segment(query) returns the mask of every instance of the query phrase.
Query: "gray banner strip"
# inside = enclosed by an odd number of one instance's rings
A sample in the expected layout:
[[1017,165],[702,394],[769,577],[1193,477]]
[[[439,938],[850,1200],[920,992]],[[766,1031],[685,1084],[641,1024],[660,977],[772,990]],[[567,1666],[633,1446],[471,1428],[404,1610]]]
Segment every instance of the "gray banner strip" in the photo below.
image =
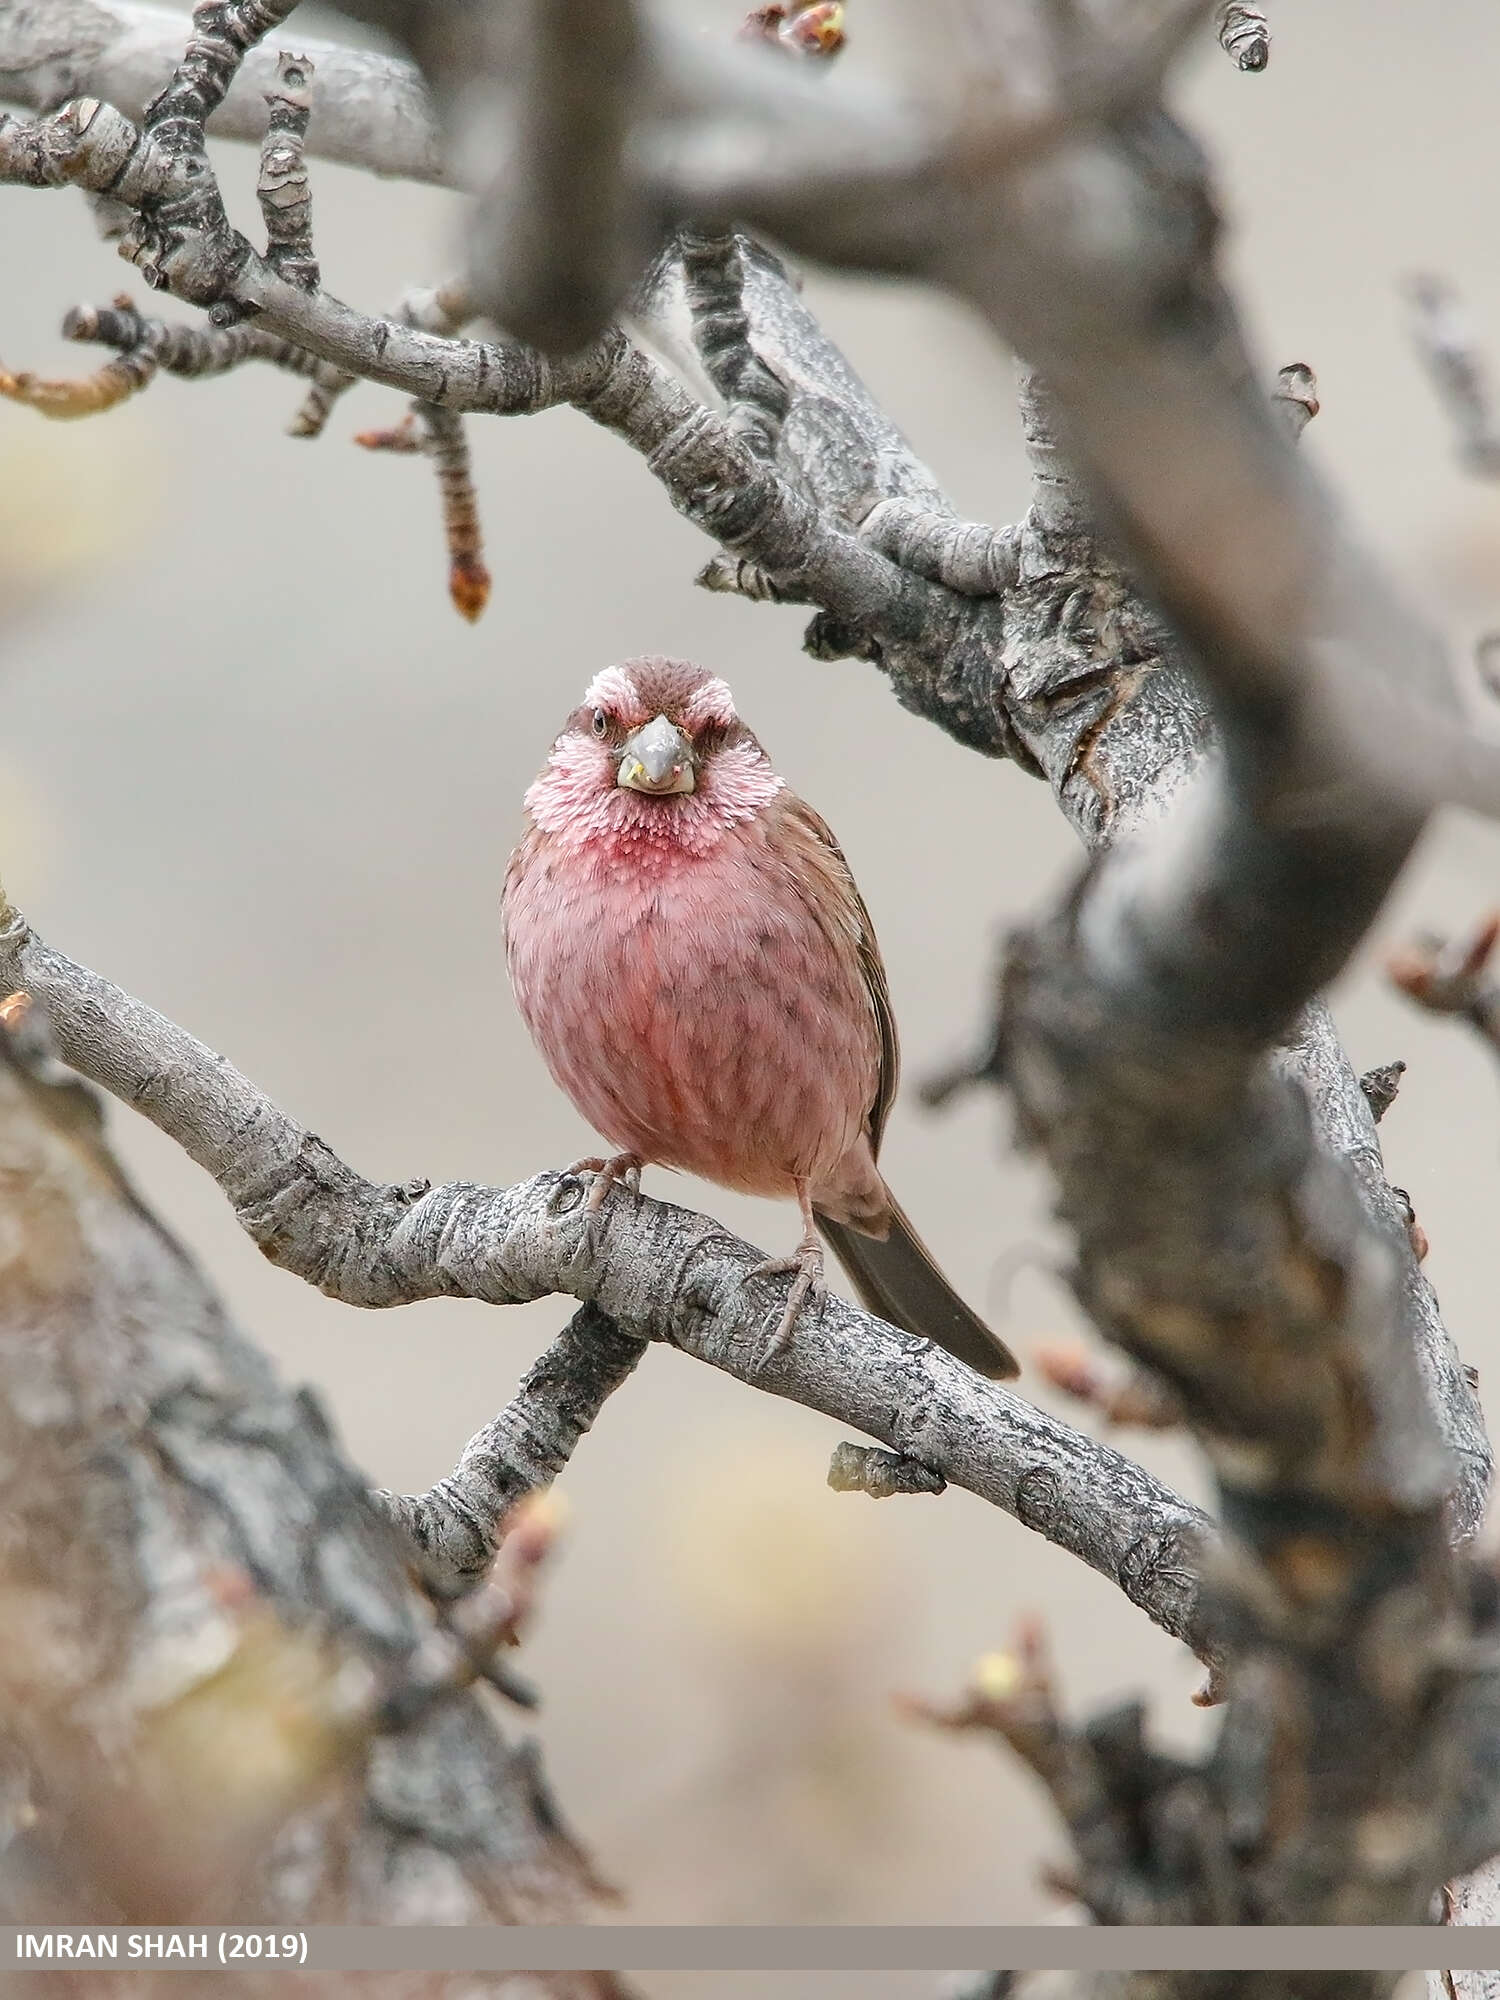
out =
[[319,1926],[300,1931],[213,1928],[0,1928],[0,1971],[96,1966],[196,1970],[281,1965],[333,1970],[724,1971],[865,1971],[949,1969],[1114,1970],[1490,1970],[1500,1966],[1500,1929],[1401,1927],[1292,1928],[874,1927],[713,1927],[581,1926],[485,1928]]

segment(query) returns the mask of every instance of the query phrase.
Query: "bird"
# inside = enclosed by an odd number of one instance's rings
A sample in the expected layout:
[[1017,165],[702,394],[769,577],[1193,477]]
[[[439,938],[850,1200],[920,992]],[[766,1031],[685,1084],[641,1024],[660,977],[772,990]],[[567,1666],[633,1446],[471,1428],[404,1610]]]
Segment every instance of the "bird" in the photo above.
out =
[[877,1156],[898,1081],[898,1043],[886,976],[871,920],[841,849],[823,818],[790,789],[737,711],[725,680],[693,661],[644,654],[597,672],[525,795],[524,828],[507,867],[502,903],[507,968],[517,1007],[555,1082],[614,1152],[577,1161],[570,1172],[594,1175],[587,1202],[588,1226],[617,1181],[638,1191],[643,1166],[680,1170],[739,1193],[797,1200],[803,1229],[795,1251],[756,1270],[792,1278],[772,1347],[790,1340],[805,1303],[820,1309],[826,1294],[822,1239],[827,1240],[866,1309],[908,1333],[928,1338],[985,1376],[1004,1380],[1019,1372],[1013,1354],[949,1285],[882,1177]]

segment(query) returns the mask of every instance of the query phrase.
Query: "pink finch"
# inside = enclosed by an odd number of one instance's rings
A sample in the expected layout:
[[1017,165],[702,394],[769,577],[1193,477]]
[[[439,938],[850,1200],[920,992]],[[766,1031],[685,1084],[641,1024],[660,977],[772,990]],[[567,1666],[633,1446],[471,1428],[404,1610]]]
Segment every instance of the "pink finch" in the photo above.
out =
[[1010,1351],[951,1290],[880,1176],[876,1155],[897,1082],[898,1048],[883,965],[868,914],[830,829],[785,784],[735,709],[726,683],[694,664],[647,655],[597,675],[526,796],[527,826],[508,868],[503,905],[509,970],[519,1008],[556,1081],[617,1155],[578,1164],[598,1173],[589,1200],[595,1211],[614,1181],[650,1164],[678,1169],[740,1192],[797,1199],[804,1229],[795,1255],[761,1268],[795,1274],[778,1339],[788,1337],[804,1300],[824,1297],[821,1229],[869,1310],[996,1378],[1018,1372]]

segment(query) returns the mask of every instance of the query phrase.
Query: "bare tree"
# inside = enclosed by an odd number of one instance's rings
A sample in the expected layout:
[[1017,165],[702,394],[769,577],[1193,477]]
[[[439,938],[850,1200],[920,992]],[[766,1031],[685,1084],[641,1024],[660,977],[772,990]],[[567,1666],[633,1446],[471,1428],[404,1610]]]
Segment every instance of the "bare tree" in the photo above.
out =
[[[7,377],[7,392],[52,415],[105,409],[165,372],[199,378],[259,360],[307,379],[303,435],[360,379],[409,396],[410,419],[368,442],[430,454],[439,475],[458,609],[477,616],[486,592],[463,420],[571,405],[621,438],[713,545],[704,585],[812,608],[808,651],[868,660],[912,713],[1048,784],[1090,853],[1066,904],[1006,949],[984,1048],[940,1088],[995,1084],[1055,1174],[1083,1307],[1143,1373],[1133,1407],[1189,1425],[1218,1486],[1212,1521],[1118,1454],[840,1300],[778,1345],[779,1292],[709,1218],[617,1190],[587,1233],[582,1181],[547,1170],[515,1188],[371,1183],[195,1038],[44,942],[0,899],[0,991],[27,995],[70,1068],[144,1113],[214,1177],[263,1254],[334,1297],[371,1308],[448,1295],[503,1304],[566,1291],[583,1309],[445,1481],[421,1498],[358,1494],[315,1412],[282,1399],[176,1259],[180,1297],[138,1302],[139,1258],[76,1228],[95,1289],[66,1393],[40,1399],[6,1358],[6,1420],[38,1451],[61,1426],[77,1479],[124,1478],[109,1358],[121,1324],[162,1372],[130,1435],[173,1491],[214,1497],[179,1530],[197,1554],[240,1549],[235,1617],[204,1597],[182,1631],[182,1680],[212,1618],[244,1704],[269,1707],[280,1654],[360,1657],[366,1676],[321,1729],[339,1740],[247,1820],[237,1878],[257,1910],[370,1909],[372,1825],[403,1755],[464,1789],[419,1822],[418,1859],[451,1809],[480,1848],[510,1830],[494,1875],[416,1874],[397,1914],[502,1915],[532,1876],[559,1909],[588,1885],[462,1682],[491,1669],[517,1585],[502,1574],[518,1503],[556,1477],[602,1403],[655,1338],[879,1441],[840,1449],[831,1478],[879,1494],[965,1486],[1092,1565],[1207,1662],[1223,1725],[1201,1764],[1154,1750],[1139,1705],[1075,1726],[1061,1714],[1036,1635],[941,1718],[997,1730],[1047,1785],[1074,1842],[1073,1892],[1102,1923],[1420,1923],[1500,1848],[1495,1580],[1472,1553],[1492,1460],[1474,1391],[1423,1275],[1410,1205],[1385,1181],[1376,1129],[1396,1076],[1355,1077],[1318,995],[1360,941],[1435,805],[1500,803],[1500,752],[1431,636],[1358,546],[1293,444],[1318,402],[1305,365],[1261,376],[1220,272],[1209,168],[1160,97],[1173,59],[1208,15],[1242,70],[1263,68],[1270,44],[1261,10],[1180,0],[954,9],[949,94],[880,94],[832,68],[837,8],[760,8],[736,46],[703,46],[627,0],[537,0],[466,9],[366,0],[345,7],[406,45],[415,65],[274,36],[293,0],[202,0],[191,29],[129,0],[0,0],[3,87],[33,115],[0,123],[0,179],[79,190],[144,280],[204,315],[169,322],[125,302],[74,308],[66,329],[112,357],[77,381]],[[1025,362],[1020,403],[1036,491],[1015,527],[966,522],[867,393],[762,238],[835,267],[911,274],[967,297]],[[320,288],[305,153],[472,190],[467,268],[387,315],[353,309]],[[135,1589],[119,1607],[119,1645],[143,1646],[161,1622],[166,1560],[131,1513],[92,1502]],[[32,1734],[15,1749],[52,1869],[97,1848],[68,1838],[67,1750]],[[228,222],[204,131],[259,142],[263,250]],[[63,1085],[13,1050],[6,1130],[39,1156]],[[60,1617],[84,1592],[74,1552],[47,1572]],[[44,1168],[25,1163],[1,1184],[23,1221]],[[184,1312],[214,1386],[181,1386]],[[56,1740],[93,1743],[104,1724],[69,1702]],[[293,1582],[243,1551],[303,1544]],[[86,1497],[46,1513],[62,1551]],[[401,1582],[409,1559],[439,1613]],[[187,1396],[198,1452],[177,1446]],[[1449,1906],[1490,1908],[1482,1882]]]

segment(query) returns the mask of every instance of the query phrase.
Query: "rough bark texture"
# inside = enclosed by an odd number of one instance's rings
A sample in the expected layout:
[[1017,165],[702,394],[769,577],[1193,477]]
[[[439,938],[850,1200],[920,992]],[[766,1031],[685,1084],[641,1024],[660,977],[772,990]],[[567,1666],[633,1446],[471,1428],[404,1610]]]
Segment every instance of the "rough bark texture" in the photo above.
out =
[[[343,1457],[311,1392],[287,1390],[227,1318],[188,1257],[137,1201],[108,1151],[96,1095],[45,1055],[39,1007],[18,1028],[0,1030],[0,1611],[7,1639],[0,1653],[0,1908],[6,1922],[187,1922],[233,1909],[258,1923],[580,1921],[595,1904],[596,1883],[555,1816],[532,1744],[510,1742],[493,1704],[447,1669],[441,1613],[409,1578],[410,1554]],[[591,1990],[559,1978],[556,1995]]]
[[452,1482],[409,1511],[434,1562],[456,1580],[480,1573],[510,1498],[560,1469],[564,1444],[536,1437],[574,1441],[648,1338],[662,1338],[753,1385],[824,1411],[990,1500],[1111,1577],[1166,1630],[1206,1646],[1195,1620],[1190,1548],[1205,1519],[1125,1458],[976,1375],[942,1352],[837,1299],[787,1347],[774,1348],[784,1288],[751,1275],[765,1254],[700,1215],[617,1189],[585,1238],[583,1183],[551,1172],[512,1189],[368,1183],[268,1101],[226,1062],[129,996],[37,942],[7,904],[0,911],[0,984],[32,992],[45,1004],[66,1059],[175,1137],[224,1187],[242,1223],[266,1255],[330,1295],[369,1309],[452,1295],[512,1304],[564,1289],[599,1306],[610,1320],[580,1315],[521,1389],[518,1402],[472,1444]]
[[[321,157],[375,172],[424,181],[443,181],[439,139],[426,88],[415,66],[303,36],[282,33],[250,51],[228,95],[210,121],[214,137],[259,142],[268,126],[267,92],[275,78],[279,53],[292,47],[312,62],[313,150]],[[97,97],[138,121],[183,54],[185,11],[111,0],[4,0],[0,92],[8,102],[47,112],[77,97]]]
[[[1100,24],[1068,9],[1028,41],[1023,8],[968,11],[951,67],[967,93],[944,107],[811,80],[763,52],[688,53],[619,3],[582,64],[565,60],[575,10],[524,5],[436,19],[402,0],[363,0],[359,11],[408,43],[430,80],[456,178],[478,188],[467,298],[559,353],[352,310],[285,266],[231,228],[203,156],[203,117],[233,108],[237,57],[287,9],[263,0],[212,0],[188,55],[137,125],[108,103],[0,125],[0,177],[41,188],[76,184],[124,211],[120,250],[158,288],[210,311],[219,340],[256,335],[213,368],[256,357],[314,374],[325,397],[351,376],[389,384],[439,413],[521,414],[566,400],[628,442],[718,549],[705,583],[815,607],[807,649],[870,659],[913,713],[1047,781],[1091,853],[1067,905],[1009,951],[993,1033],[970,1073],[1011,1093],[1024,1140],[1045,1150],[1078,1245],[1075,1286],[1101,1331],[1168,1383],[1218,1477],[1222,1534],[1203,1543],[1208,1599],[1199,1610],[1188,1555],[1203,1525],[1140,1472],[868,1317],[833,1302],[787,1354],[767,1351],[777,1296],[748,1272],[755,1253],[696,1216],[616,1192],[590,1246],[578,1181],[548,1174],[510,1190],[370,1185],[186,1034],[6,920],[0,976],[44,998],[69,1061],[168,1130],[214,1175],[266,1253],[334,1295],[368,1306],[449,1293],[504,1303],[563,1288],[609,1318],[580,1316],[448,1485],[419,1502],[390,1502],[449,1586],[475,1574],[514,1493],[553,1472],[648,1338],[662,1337],[756,1384],[838,1415],[930,1474],[972,1487],[1106,1571],[1163,1623],[1215,1656],[1228,1705],[1214,1753],[1199,1766],[1151,1750],[1137,1706],[1071,1728],[1035,1654],[958,1716],[1002,1733],[1049,1785],[1077,1848],[1076,1890],[1103,1922],[1423,1921],[1443,1883],[1500,1848],[1500,1722],[1494,1581],[1463,1554],[1483,1512],[1492,1459],[1473,1393],[1416,1263],[1407,1212],[1383,1176],[1373,1111],[1316,996],[1355,947],[1437,800],[1500,800],[1500,747],[1466,716],[1438,648],[1350,537],[1290,442],[1317,402],[1306,369],[1261,387],[1215,266],[1217,220],[1203,158],[1160,107],[1160,78],[1205,5],[1166,0]],[[925,276],[968,297],[1032,365],[1021,395],[1037,495],[1016,528],[962,522],[815,324],[781,266],[735,228],[746,223],[833,264]],[[0,4],[0,70],[35,109],[56,102],[27,8]],[[166,327],[95,318],[133,382],[188,351]],[[1219,7],[1220,40],[1248,70],[1270,46],[1259,9]],[[88,73],[124,77],[122,6]],[[46,409],[68,389],[13,378],[7,391]],[[403,172],[419,117],[411,106],[386,162]],[[1181,1982],[1134,1974],[1144,2000]]]

